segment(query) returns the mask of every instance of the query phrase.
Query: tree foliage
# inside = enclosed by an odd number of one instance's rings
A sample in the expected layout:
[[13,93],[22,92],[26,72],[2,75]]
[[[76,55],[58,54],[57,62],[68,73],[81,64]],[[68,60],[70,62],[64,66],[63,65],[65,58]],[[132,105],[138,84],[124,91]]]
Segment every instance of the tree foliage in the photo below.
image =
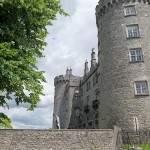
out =
[[30,104],[29,110],[33,110],[36,105],[40,100],[40,95],[44,95],[42,91],[43,89],[42,82],[46,82],[43,75],[44,71],[39,71],[36,65],[38,58],[43,57],[43,46],[46,46],[46,42],[44,40],[48,33],[46,27],[46,26],[53,25],[51,21],[56,19],[56,14],[58,13],[62,15],[67,15],[62,8],[59,0],[0,0],[0,106],[4,107],[7,106],[7,100],[15,99],[17,105],[23,102]]
[[12,129],[13,128],[11,124],[12,122],[10,118],[7,118],[9,117],[4,114],[5,113],[0,113],[0,128],[8,128]]

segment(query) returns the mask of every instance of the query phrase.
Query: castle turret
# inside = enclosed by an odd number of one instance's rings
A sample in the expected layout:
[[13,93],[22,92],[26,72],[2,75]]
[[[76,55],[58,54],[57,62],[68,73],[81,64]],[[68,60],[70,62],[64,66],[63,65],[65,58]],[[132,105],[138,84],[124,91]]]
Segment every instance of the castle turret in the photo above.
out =
[[92,50],[91,57],[91,68],[95,66],[96,62],[95,51],[94,47]]
[[57,129],[57,122],[56,118],[58,118],[60,123],[60,127],[61,129],[68,128],[70,120],[71,114],[72,105],[72,101],[74,93],[75,88],[79,86],[79,83],[81,79],[81,77],[75,76],[72,74],[72,70],[71,68],[69,69],[67,68],[65,77],[62,75],[55,77],[54,81],[55,89],[54,103],[53,118],[53,129]]
[[70,73],[68,68],[68,67],[67,66],[66,75],[68,78]]
[[87,75],[89,71],[87,59],[85,62],[84,75]]
[[150,60],[150,9],[149,0],[142,1],[134,0],[100,0],[99,4],[96,8],[96,20],[98,31],[98,47],[99,51],[98,58],[100,74],[99,79],[100,96],[99,119],[100,128],[109,128],[113,126],[113,125],[117,125],[123,129],[135,130],[144,129],[150,128],[150,108],[149,110],[150,102]]
[[70,66],[69,75],[72,76],[72,70]]
[[[62,75],[55,77],[54,81],[55,89],[54,103],[53,116],[53,129],[57,129],[57,124],[56,126],[57,121],[56,120],[56,115],[59,119],[60,115],[60,106],[63,99],[64,94],[66,87],[67,83],[68,85],[69,80],[69,76],[65,76]],[[69,71],[65,72],[68,73],[68,72]],[[68,75],[67,73],[66,75]]]

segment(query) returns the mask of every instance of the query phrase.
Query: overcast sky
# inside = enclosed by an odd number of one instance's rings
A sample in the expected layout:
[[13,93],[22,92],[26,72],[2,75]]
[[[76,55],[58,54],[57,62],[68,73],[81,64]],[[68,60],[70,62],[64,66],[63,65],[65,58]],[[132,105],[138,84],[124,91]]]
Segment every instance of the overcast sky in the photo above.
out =
[[53,26],[48,28],[49,34],[46,40],[48,45],[45,49],[45,58],[41,59],[38,64],[40,70],[46,71],[45,76],[48,82],[44,84],[44,92],[47,96],[41,97],[41,101],[38,105],[34,112],[27,111],[27,105],[21,105],[18,107],[12,102],[10,102],[10,110],[6,109],[0,108],[0,112],[2,111],[10,117],[13,121],[13,128],[52,128],[53,101],[54,103],[54,83],[53,81],[55,76],[65,74],[67,67],[71,67],[73,70],[73,74],[76,75],[82,76],[84,68],[84,63],[86,59],[90,62],[91,49],[94,47],[97,53],[97,30],[95,16],[95,8],[99,0],[61,0],[63,7],[66,12],[70,14],[70,17],[59,16],[58,14],[57,20],[53,22]]

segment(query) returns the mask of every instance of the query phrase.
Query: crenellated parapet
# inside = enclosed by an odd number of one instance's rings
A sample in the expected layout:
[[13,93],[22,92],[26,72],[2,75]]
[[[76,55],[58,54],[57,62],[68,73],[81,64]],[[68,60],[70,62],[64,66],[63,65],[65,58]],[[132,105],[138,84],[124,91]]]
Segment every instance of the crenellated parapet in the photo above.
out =
[[133,2],[133,3],[137,2],[141,2],[147,4],[149,4],[150,6],[150,0],[100,0],[98,5],[96,7],[96,17],[99,17],[106,13],[107,10],[115,5],[118,5],[118,3],[126,3]]
[[67,84],[66,83],[74,84],[78,84],[79,82],[82,78],[78,76],[72,76],[74,75],[70,76],[68,76],[64,75],[66,76],[62,75],[58,75],[60,76],[56,76],[54,79],[54,85],[56,86],[60,84],[65,84],[63,83]]
[[56,86],[60,84],[64,84],[68,82],[69,82],[69,78],[68,77],[63,75],[59,75],[58,77],[57,75],[54,79],[54,85]]

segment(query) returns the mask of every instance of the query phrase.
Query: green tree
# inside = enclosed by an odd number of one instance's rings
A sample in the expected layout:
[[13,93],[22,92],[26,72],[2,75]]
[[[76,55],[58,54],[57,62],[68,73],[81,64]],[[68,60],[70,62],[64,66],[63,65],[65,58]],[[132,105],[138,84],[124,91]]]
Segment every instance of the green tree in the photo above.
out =
[[7,118],[9,117],[4,114],[5,113],[0,113],[0,128],[8,128],[12,129],[13,128],[11,124],[12,122],[10,118]]
[[42,91],[44,87],[40,84],[46,81],[43,75],[44,71],[39,71],[36,65],[39,58],[43,57],[43,46],[46,46],[45,38],[48,33],[46,27],[52,25],[51,21],[56,19],[56,14],[58,13],[62,15],[67,15],[62,8],[59,0],[0,0],[0,106],[4,107],[8,106],[7,101],[15,99],[17,106],[21,103],[29,103],[30,105],[29,110],[33,110],[36,105],[40,100],[40,95],[44,95]]

